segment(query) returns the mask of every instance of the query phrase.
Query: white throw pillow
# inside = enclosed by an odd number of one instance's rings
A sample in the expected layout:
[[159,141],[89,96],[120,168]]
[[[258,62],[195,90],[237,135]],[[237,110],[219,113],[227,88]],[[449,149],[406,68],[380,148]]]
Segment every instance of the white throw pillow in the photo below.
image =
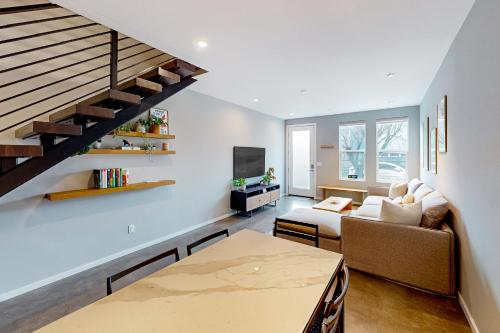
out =
[[385,199],[382,203],[380,215],[380,220],[386,222],[402,224],[406,225],[419,226],[421,221],[422,215],[422,203],[420,202],[414,204],[408,205],[398,205],[386,200]]
[[390,185],[389,194],[389,198],[394,199],[398,197],[402,197],[407,193],[408,185],[407,183],[393,183]]
[[434,190],[425,184],[420,185],[414,194],[415,198],[415,202],[419,202],[420,201],[426,196],[432,192],[434,191]]
[[397,204],[402,204],[403,202],[403,197],[399,196],[399,197],[392,199],[392,203]]
[[402,198],[402,202],[400,203],[407,204],[411,204],[415,202],[415,198],[414,194],[409,193],[407,194]]
[[422,200],[422,208],[423,212],[427,212],[426,211],[435,207],[440,206],[448,207],[448,202],[445,198],[438,190],[432,192],[425,196]]
[[415,194],[415,191],[424,183],[417,178],[413,178],[408,184],[408,189],[407,193],[411,194]]

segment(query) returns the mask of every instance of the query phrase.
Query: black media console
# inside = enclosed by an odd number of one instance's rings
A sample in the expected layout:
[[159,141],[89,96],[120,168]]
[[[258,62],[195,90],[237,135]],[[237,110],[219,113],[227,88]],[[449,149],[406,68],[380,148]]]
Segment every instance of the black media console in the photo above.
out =
[[250,216],[253,210],[257,208],[262,207],[273,202],[276,204],[280,197],[280,185],[278,184],[262,185],[261,184],[248,186],[245,190],[233,190],[231,193],[231,209],[235,210],[239,213],[246,213],[250,212]]

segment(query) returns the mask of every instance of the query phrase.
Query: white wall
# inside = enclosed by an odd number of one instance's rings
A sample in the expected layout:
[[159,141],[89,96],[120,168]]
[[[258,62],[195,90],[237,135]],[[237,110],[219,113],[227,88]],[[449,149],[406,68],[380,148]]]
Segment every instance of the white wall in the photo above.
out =
[[[317,161],[323,164],[317,167],[317,185],[332,185],[353,188],[364,188],[377,185],[388,186],[387,184],[377,184],[376,179],[376,121],[382,119],[407,117],[409,120],[409,140],[408,171],[409,179],[419,176],[419,156],[420,152],[419,131],[419,106],[406,107],[350,113],[326,116],[295,119],[286,121],[286,125],[290,125],[315,123],[317,127],[316,131],[317,141]],[[347,122],[355,122],[358,121],[366,121],[366,181],[345,181],[339,179],[339,135],[338,128],[340,123]],[[321,144],[332,144],[336,147],[333,149],[320,149]],[[320,196],[321,192],[316,194]]]
[[421,122],[429,115],[431,124],[430,128],[436,127],[436,105],[444,95],[448,95],[448,153],[438,155],[438,174],[434,175],[427,171],[422,171],[423,180],[437,188],[447,196],[453,205],[453,211],[456,218],[454,228],[458,236],[459,245],[460,279],[459,289],[464,302],[480,332],[489,333],[500,332],[500,220],[497,207],[500,201],[500,157],[499,153],[500,133],[499,129],[500,119],[500,44],[500,2],[496,0],[477,0],[421,104]]
[[[178,151],[176,156],[133,156],[89,155],[70,158],[0,199],[0,262],[2,266],[0,277],[0,299],[8,297],[37,285],[40,281],[71,270],[76,271],[80,267],[124,251],[167,236],[229,213],[230,181],[232,177],[232,149],[234,145],[266,147],[266,166],[275,166],[279,182],[284,185],[284,121],[191,91],[183,91],[158,106],[170,110],[171,132],[178,137],[172,143],[172,148]],[[91,176],[88,170],[108,167],[122,167],[131,169],[131,181],[163,179],[175,179],[178,183],[174,186],[91,198],[52,202],[43,199],[43,193],[86,187]],[[136,234],[128,235],[127,230],[128,224],[136,224]],[[107,137],[105,144],[118,144],[120,140]]]

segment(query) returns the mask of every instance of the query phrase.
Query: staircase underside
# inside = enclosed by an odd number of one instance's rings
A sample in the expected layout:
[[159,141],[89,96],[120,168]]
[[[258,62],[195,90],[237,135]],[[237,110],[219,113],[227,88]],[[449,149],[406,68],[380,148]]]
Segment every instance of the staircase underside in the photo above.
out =
[[[114,118],[105,120],[94,124],[84,130],[81,136],[72,136],[61,142],[52,146],[44,147],[43,152],[43,156],[37,156],[42,152],[38,149],[25,147],[21,148],[35,156],[21,163],[14,166],[10,165],[8,171],[0,175],[0,196],[4,195],[18,187],[69,157],[74,155],[92,143],[103,137],[118,127],[140,115],[164,100],[194,83],[196,79],[190,77],[186,77],[179,82],[169,85],[163,88],[160,92],[156,91],[152,94],[145,97],[141,100],[130,100],[129,105],[120,105],[123,109],[115,113]],[[100,96],[100,98],[107,97],[105,104],[110,102],[109,97],[113,97],[124,92],[110,90],[106,96]],[[2,151],[7,154],[9,149],[3,146]],[[131,89],[135,88],[142,89],[143,87],[133,85]]]

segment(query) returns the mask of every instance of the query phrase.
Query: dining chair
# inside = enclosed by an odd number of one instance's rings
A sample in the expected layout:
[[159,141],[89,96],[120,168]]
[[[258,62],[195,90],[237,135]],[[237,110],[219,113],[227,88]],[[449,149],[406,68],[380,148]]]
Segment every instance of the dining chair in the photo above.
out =
[[314,242],[315,247],[319,247],[319,228],[317,224],[313,224],[283,219],[281,218],[276,218],[275,223],[274,221],[273,235],[275,238],[278,234],[282,234],[291,237],[299,238]]
[[137,270],[143,267],[162,259],[174,255],[175,257],[175,262],[179,261],[179,254],[177,248],[175,248],[160,254],[145,261],[131,267],[113,275],[107,278],[107,295],[111,295],[113,293],[112,288],[112,283]]
[[337,277],[336,282],[331,289],[329,300],[325,300],[323,315],[318,318],[314,324],[310,333],[344,333],[344,299],[349,286],[349,272],[347,266],[344,265]]
[[229,237],[229,233],[228,229],[224,229],[224,230],[214,233],[203,238],[199,240],[188,245],[187,246],[187,253],[189,257],[192,253],[192,249],[210,240],[221,236],[224,235],[227,237]]

